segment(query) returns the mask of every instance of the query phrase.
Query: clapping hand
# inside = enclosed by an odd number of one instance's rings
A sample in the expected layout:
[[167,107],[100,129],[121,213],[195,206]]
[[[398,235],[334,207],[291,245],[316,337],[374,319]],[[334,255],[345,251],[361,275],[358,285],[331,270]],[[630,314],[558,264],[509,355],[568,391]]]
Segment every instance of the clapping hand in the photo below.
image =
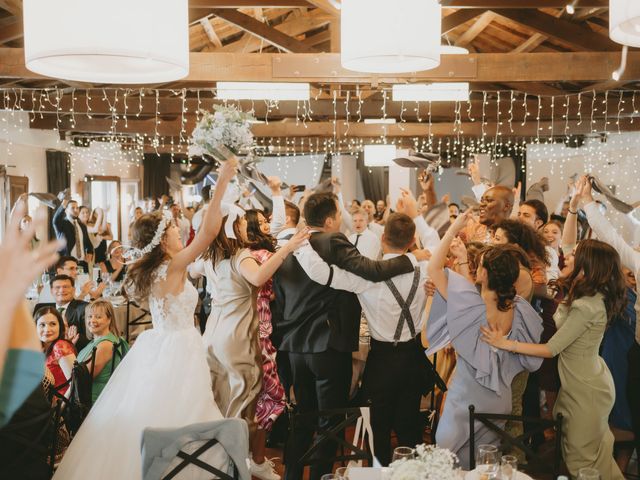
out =
[[79,338],[79,333],[77,327],[78,326],[72,325],[66,330],[65,336],[67,340],[71,342],[75,345],[77,342]]
[[577,208],[580,201],[584,202],[586,204],[594,201],[592,193],[592,187],[590,178],[586,174],[578,180],[576,187],[576,191],[570,202],[570,207],[572,211],[576,211]]

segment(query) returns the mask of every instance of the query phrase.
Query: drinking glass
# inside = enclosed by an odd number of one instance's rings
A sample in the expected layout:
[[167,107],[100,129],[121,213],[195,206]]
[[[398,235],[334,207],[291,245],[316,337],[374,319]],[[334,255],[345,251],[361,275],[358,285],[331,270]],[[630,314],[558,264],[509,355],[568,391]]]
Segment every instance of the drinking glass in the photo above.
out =
[[593,468],[582,468],[578,470],[578,475],[577,479],[580,480],[600,480],[600,477],[599,471]]
[[341,467],[337,469],[336,469],[335,473],[336,477],[340,480],[348,480],[348,467]]
[[499,468],[500,468],[499,453],[497,449],[494,445],[482,444],[478,446],[476,453],[476,470],[478,473],[486,475],[487,478],[492,480],[498,478]]
[[517,476],[518,466],[518,462],[517,457],[510,455],[506,455],[501,457],[501,480],[516,480]]
[[415,455],[414,449],[407,447],[396,447],[393,453],[392,462],[403,459],[413,459]]
[[44,285],[50,284],[49,283],[50,278],[48,272],[44,272],[41,277],[42,283]]

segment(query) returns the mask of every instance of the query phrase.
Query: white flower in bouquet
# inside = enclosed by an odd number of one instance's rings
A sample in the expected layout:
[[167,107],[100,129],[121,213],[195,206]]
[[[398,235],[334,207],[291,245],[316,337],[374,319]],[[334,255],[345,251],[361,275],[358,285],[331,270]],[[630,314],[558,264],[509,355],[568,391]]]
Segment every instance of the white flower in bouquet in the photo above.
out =
[[214,112],[201,111],[202,117],[194,129],[190,140],[189,155],[196,155],[208,154],[219,159],[221,152],[226,148],[235,154],[246,153],[253,145],[254,139],[251,129],[251,122],[254,118],[250,113],[242,112],[234,106],[214,105]]
[[447,449],[442,448],[432,445],[418,445],[416,448],[416,458],[408,460],[404,459],[399,461],[393,462],[390,466],[392,470],[391,480],[459,480],[458,468],[456,468],[457,456]]

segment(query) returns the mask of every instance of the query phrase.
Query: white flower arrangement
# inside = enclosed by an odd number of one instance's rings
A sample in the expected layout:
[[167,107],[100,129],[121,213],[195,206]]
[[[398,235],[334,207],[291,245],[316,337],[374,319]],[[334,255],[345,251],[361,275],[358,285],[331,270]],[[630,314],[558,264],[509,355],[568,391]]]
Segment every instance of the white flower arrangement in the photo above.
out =
[[404,459],[393,462],[390,466],[392,470],[391,480],[459,480],[459,469],[456,468],[457,460],[457,456],[447,449],[441,448],[434,445],[418,445],[416,448],[416,459]]
[[252,114],[243,112],[234,106],[214,105],[214,112],[201,111],[202,116],[193,131],[190,140],[189,154],[198,156],[206,154],[219,159],[225,147],[235,154],[245,153],[253,146],[254,138],[251,129],[251,121],[255,119]]

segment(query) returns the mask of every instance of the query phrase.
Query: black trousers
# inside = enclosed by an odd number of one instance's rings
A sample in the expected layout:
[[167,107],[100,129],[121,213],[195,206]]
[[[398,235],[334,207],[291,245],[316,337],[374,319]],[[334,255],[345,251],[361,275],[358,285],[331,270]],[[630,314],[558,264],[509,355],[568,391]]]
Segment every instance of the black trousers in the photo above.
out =
[[425,388],[424,377],[424,370],[420,368],[427,360],[416,341],[403,342],[396,345],[371,339],[371,348],[365,368],[362,387],[364,398],[370,402],[372,427],[374,438],[375,455],[383,466],[387,466],[391,460],[391,430],[395,431],[398,441],[398,446],[414,447],[423,442],[423,423],[420,417],[420,399]]
[[635,341],[628,353],[628,370],[627,393],[628,402],[630,407],[632,424],[635,437],[635,444],[636,450],[640,455],[640,345]]
[[[348,407],[348,397],[352,373],[351,352],[340,352],[332,350],[319,353],[289,353],[293,384],[296,401],[296,412],[307,413],[323,410],[344,408]],[[301,480],[304,468],[297,462],[311,446],[316,428],[315,422],[296,422],[295,428],[290,434],[285,451],[285,480]],[[313,464],[310,469],[310,480],[319,480],[323,474],[332,472],[333,460]],[[321,458],[334,457],[337,449],[335,442],[323,442],[317,454]],[[340,422],[341,418],[319,418],[318,427],[324,428]]]

